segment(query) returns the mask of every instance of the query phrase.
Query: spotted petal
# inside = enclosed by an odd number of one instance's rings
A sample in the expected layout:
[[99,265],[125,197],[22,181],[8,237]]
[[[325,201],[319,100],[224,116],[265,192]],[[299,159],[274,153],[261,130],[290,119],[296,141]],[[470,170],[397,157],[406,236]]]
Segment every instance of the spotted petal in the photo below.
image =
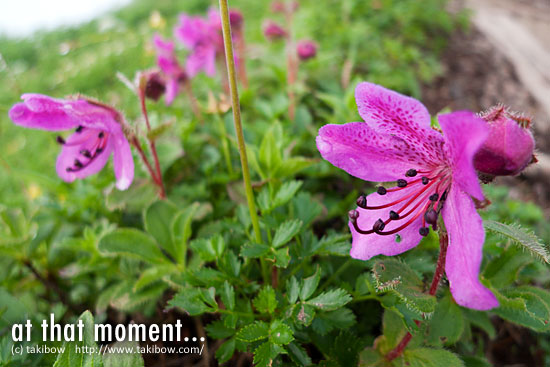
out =
[[442,213],[443,219],[449,235],[449,243],[446,258],[446,273],[450,283],[450,289],[454,299],[461,306],[479,310],[487,310],[498,306],[498,301],[491,291],[481,284],[479,280],[479,273],[482,257],[482,250],[485,234],[481,218],[476,211],[472,199],[460,189],[459,185],[453,185]]
[[428,166],[423,151],[418,149],[418,146],[411,144],[399,137],[392,134],[377,131],[365,123],[356,122],[340,125],[329,124],[322,127],[316,140],[318,149],[323,158],[354,176],[367,181],[393,181],[404,177],[408,169],[421,169]]
[[[352,233],[352,248],[350,253],[351,257],[363,260],[367,260],[377,255],[381,255],[391,256],[400,254],[418,245],[422,237],[419,233],[419,229],[422,224],[422,216],[419,216],[402,230],[395,234],[389,235],[381,235],[374,233],[366,235],[358,233],[351,222],[348,224]],[[389,212],[392,210],[397,212],[408,200],[405,200],[400,203],[387,208],[376,210],[366,210],[358,207],[359,216],[357,223],[360,229],[365,230],[370,230],[378,219],[387,220],[389,217]],[[390,192],[382,196],[376,193],[371,194],[367,196],[367,202],[369,206],[378,206],[397,201],[407,194],[411,191],[405,190],[394,192]],[[415,216],[412,212],[410,215],[401,219],[389,222],[384,229],[384,233],[390,231],[409,222]],[[412,208],[419,202],[414,200],[408,208]],[[403,214],[407,212],[409,210],[404,210]]]

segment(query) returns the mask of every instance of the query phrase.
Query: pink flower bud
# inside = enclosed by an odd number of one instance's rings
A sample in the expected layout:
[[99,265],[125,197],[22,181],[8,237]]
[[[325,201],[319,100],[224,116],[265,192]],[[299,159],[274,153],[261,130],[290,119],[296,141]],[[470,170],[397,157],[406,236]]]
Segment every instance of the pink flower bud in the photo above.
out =
[[145,96],[151,100],[158,101],[161,96],[165,93],[166,89],[166,83],[160,72],[156,71],[151,71],[146,73]]
[[533,153],[535,144],[533,136],[529,128],[531,119],[519,114],[510,112],[506,107],[499,105],[492,108],[480,116],[489,123],[490,133],[483,146],[479,149],[474,158],[474,166],[480,173],[492,176],[496,176],[515,175],[520,173],[527,165],[533,161]]
[[317,44],[314,42],[310,40],[302,40],[298,42],[297,47],[297,53],[300,60],[304,61],[312,58],[316,56],[317,50]]
[[276,0],[271,3],[271,10],[276,13],[284,13],[288,11],[292,13],[296,11],[299,7],[299,5],[298,1],[293,1],[289,2],[282,0]]
[[230,9],[229,11],[229,15],[230,23],[233,29],[238,30],[242,28],[244,18],[243,17],[242,13],[239,11],[234,9]]
[[271,20],[268,20],[264,23],[263,28],[264,35],[268,40],[272,41],[281,39],[286,37],[288,35],[287,34],[284,28],[278,24]]

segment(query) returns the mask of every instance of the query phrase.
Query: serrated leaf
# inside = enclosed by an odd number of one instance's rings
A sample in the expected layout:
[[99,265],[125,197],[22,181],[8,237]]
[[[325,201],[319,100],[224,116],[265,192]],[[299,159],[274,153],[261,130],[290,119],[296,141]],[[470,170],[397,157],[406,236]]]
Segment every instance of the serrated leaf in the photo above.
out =
[[286,349],[290,358],[296,366],[301,367],[306,367],[312,365],[312,361],[308,354],[306,350],[296,343],[293,342],[286,346]]
[[235,349],[236,342],[234,338],[231,338],[224,343],[216,350],[216,354],[215,354],[219,364],[222,364],[228,361],[233,356]]
[[273,201],[272,208],[276,208],[285,204],[293,198],[302,185],[302,181],[286,181],[280,188],[277,192]]
[[121,229],[117,229],[105,235],[99,240],[98,247],[99,251],[105,254],[114,255],[128,256],[152,263],[165,263],[169,261],[162,253],[153,237],[142,231],[136,229],[126,228]]
[[396,359],[393,364],[398,366],[405,365],[409,367],[439,367],[443,366],[448,367],[464,367],[462,360],[454,354],[446,350],[442,349],[420,348],[414,348],[412,349],[405,349],[403,356]]
[[273,255],[275,262],[275,266],[279,268],[286,268],[288,265],[290,261],[290,257],[289,250],[288,248],[284,248],[277,250]]
[[240,254],[241,256],[246,257],[257,258],[265,255],[269,253],[270,249],[271,248],[267,245],[254,243],[248,243],[243,246],[242,246]]
[[287,295],[289,303],[290,304],[292,304],[296,302],[298,298],[300,290],[300,287],[298,282],[295,276],[292,276],[287,282]]
[[319,161],[318,159],[314,159],[302,157],[292,157],[281,162],[274,171],[273,176],[280,179],[294,176],[299,172],[311,166]]
[[287,325],[280,320],[276,320],[271,323],[270,330],[270,339],[273,343],[281,345],[286,345],[294,340],[292,329]]
[[262,321],[257,321],[244,327],[239,330],[237,334],[237,339],[241,341],[248,342],[253,342],[261,340],[269,337],[269,325]]
[[63,352],[57,355],[57,357],[52,367],[73,367],[77,366],[82,367],[102,367],[103,363],[100,355],[95,353],[90,354],[88,353],[75,353],[75,349],[78,347],[82,350],[84,346],[88,347],[90,349],[98,348],[94,338],[94,320],[92,315],[89,311],[85,311],[79,318],[82,322],[84,326],[83,331],[83,341],[65,342],[62,344]]
[[270,313],[270,314],[274,312],[278,304],[276,297],[275,291],[269,286],[265,286],[267,287],[262,288],[256,297],[254,298],[253,303],[258,312],[263,313]]
[[355,316],[351,310],[346,308],[341,308],[334,311],[325,312],[321,312],[317,313],[315,318],[312,324],[314,331],[320,335],[325,335],[335,329],[347,329],[355,324]]
[[493,310],[496,314],[505,319],[518,324],[532,329],[538,332],[545,332],[550,331],[550,294],[546,291],[534,287],[524,286],[503,290],[499,292],[494,289],[492,289],[498,299],[500,306]]
[[307,301],[307,304],[311,305],[316,308],[327,311],[335,310],[349,303],[352,299],[349,293],[342,289],[335,289],[323,293],[314,298]]
[[294,219],[296,220],[289,220],[282,223],[277,229],[273,238],[272,247],[278,248],[288,243],[294,236],[298,234],[302,226],[302,221]]
[[304,301],[306,300],[314,293],[318,286],[320,280],[321,272],[319,267],[318,266],[315,272],[312,276],[311,276],[303,280],[302,283],[299,296],[300,300]]
[[219,320],[212,322],[205,327],[206,331],[208,335],[209,336],[214,339],[222,339],[230,337],[234,335],[236,330],[226,327],[223,322]]
[[464,321],[460,307],[455,303],[450,294],[446,294],[437,305],[433,315],[429,322],[429,328],[428,343],[434,346],[440,346],[448,344],[453,344],[459,340],[464,330]]
[[192,288],[188,289],[184,289],[177,293],[168,303],[171,306],[180,308],[187,312],[191,316],[199,315],[207,312],[215,312],[215,309],[210,306],[206,300],[202,290],[198,288]]
[[536,235],[522,228],[516,224],[506,224],[490,220],[485,220],[483,223],[485,228],[500,235],[505,238],[512,240],[515,243],[520,245],[523,249],[528,251],[533,256],[547,263],[550,263],[550,253],[547,246],[544,245]]
[[234,309],[235,305],[235,297],[234,286],[230,285],[228,281],[225,281],[224,284],[223,289],[221,293],[221,299],[227,309],[232,310]]
[[266,171],[272,174],[276,167],[280,165],[282,161],[281,153],[277,145],[274,134],[272,128],[265,133],[260,146],[259,155],[260,162],[266,169]]
[[152,284],[162,280],[163,277],[172,274],[177,271],[176,267],[172,265],[159,265],[157,266],[153,266],[149,268],[144,270],[141,274],[139,278],[135,283],[133,289],[134,291],[138,291]]
[[299,304],[297,305],[299,306],[294,309],[295,316],[294,314],[295,320],[296,322],[303,325],[307,327],[307,326],[311,325],[312,322],[315,316],[315,309],[313,306],[306,304]]
[[260,367],[269,367],[273,366],[273,362],[278,355],[286,351],[280,346],[276,344],[268,342],[265,342],[255,349],[253,363],[254,361],[255,366]]

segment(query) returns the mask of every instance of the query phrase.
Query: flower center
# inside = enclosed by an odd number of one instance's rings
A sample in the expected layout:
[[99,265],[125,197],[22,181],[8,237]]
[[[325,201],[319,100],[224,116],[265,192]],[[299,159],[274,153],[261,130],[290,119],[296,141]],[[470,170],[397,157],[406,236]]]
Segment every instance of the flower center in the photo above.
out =
[[[67,146],[82,146],[88,143],[91,139],[95,139],[91,145],[91,148],[85,148],[79,151],[79,155],[75,159],[72,166],[66,168],[66,172],[77,172],[82,170],[92,164],[97,157],[105,150],[109,133],[101,131],[95,135],[91,136],[84,134],[82,138],[67,142],[62,137],[56,137],[59,144]],[[78,126],[75,132],[80,134],[84,131],[84,127]]]
[[[422,215],[422,225],[418,232],[423,236],[428,236],[430,224],[433,230],[437,230],[437,220],[446,199],[451,182],[451,174],[449,169],[439,167],[430,171],[420,171],[413,169],[408,170],[405,175],[406,179],[397,179],[397,186],[390,188],[378,187],[376,192],[380,195],[385,195],[390,192],[403,192],[399,199],[380,205],[370,206],[367,202],[367,197],[363,195],[357,199],[357,205],[361,208],[367,210],[378,210],[392,208],[388,213],[388,218],[384,220],[380,218],[372,224],[372,229],[366,230],[359,227],[357,220],[360,214],[357,210],[350,211],[349,217],[356,231],[361,234],[367,234],[390,235],[398,233],[410,225]],[[390,230],[383,231],[390,222],[398,222],[402,220],[402,224]],[[420,174],[420,178],[413,178]]]

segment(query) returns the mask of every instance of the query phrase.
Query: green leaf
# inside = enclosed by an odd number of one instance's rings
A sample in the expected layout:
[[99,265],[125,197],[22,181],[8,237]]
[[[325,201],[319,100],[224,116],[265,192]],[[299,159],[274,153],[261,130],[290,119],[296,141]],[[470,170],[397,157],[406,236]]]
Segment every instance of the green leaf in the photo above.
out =
[[314,159],[302,157],[292,157],[282,162],[277,168],[273,174],[273,177],[281,179],[288,177],[292,177],[301,171],[311,166],[319,161],[318,159]]
[[273,362],[278,355],[285,352],[284,348],[275,343],[265,342],[255,349],[253,363],[254,361],[255,366],[260,367],[269,367],[273,366]]
[[225,241],[221,235],[217,234],[208,239],[197,239],[191,242],[190,246],[194,251],[198,253],[202,260],[206,262],[216,261],[221,257],[225,249]]
[[268,173],[272,174],[276,167],[277,167],[281,164],[282,158],[281,153],[277,145],[274,134],[272,128],[266,132],[263,138],[260,147],[259,154],[259,158],[260,162],[266,169]]
[[289,265],[290,259],[289,248],[284,248],[277,250],[274,254],[275,266],[279,268],[285,268]]
[[168,303],[171,306],[180,308],[186,311],[191,316],[199,315],[208,312],[214,312],[217,310],[212,305],[212,296],[210,292],[196,288],[191,288],[187,289],[184,289],[177,293]]
[[277,192],[273,201],[272,208],[275,208],[283,205],[290,201],[296,194],[299,189],[303,186],[301,181],[286,181],[280,188]]
[[82,348],[87,346],[88,350],[98,348],[94,338],[94,320],[92,315],[89,311],[85,311],[79,318],[82,322],[84,326],[83,329],[83,337],[82,341],[66,342],[63,343],[63,352],[58,355],[52,367],[73,367],[77,366],[82,367],[102,367],[103,363],[100,354],[92,353],[75,353],[76,348],[84,349]]
[[436,306],[435,311],[429,323],[429,328],[428,343],[435,346],[453,344],[459,340],[464,330],[464,321],[460,307],[456,304],[449,293],[447,293]]
[[[341,308],[334,311],[322,312],[317,313],[315,318],[312,324],[314,331],[320,335],[325,335],[335,329],[346,329],[354,325],[356,321],[355,316],[351,310],[346,308]],[[398,321],[401,323],[401,320]]]
[[465,317],[469,322],[487,333],[490,339],[494,339],[496,336],[496,331],[487,313],[482,311],[472,310],[473,309],[462,308],[461,310]]
[[464,362],[465,366],[466,367],[492,367],[492,364],[484,358],[480,357],[472,356],[461,356]]
[[314,293],[318,286],[320,280],[321,272],[320,268],[318,266],[315,272],[312,276],[306,278],[302,281],[302,285],[300,291],[300,295],[299,293],[300,300],[304,301],[306,300]]
[[396,359],[393,364],[397,366],[405,365],[409,367],[464,367],[462,360],[454,354],[444,349],[420,348],[415,348],[413,349],[405,349],[403,356]]
[[289,303],[290,304],[292,304],[296,302],[298,298],[300,290],[300,287],[298,282],[294,275],[289,280],[288,278],[286,289],[287,287],[287,295]]
[[138,291],[152,284],[157,282],[162,281],[163,277],[175,273],[178,269],[173,265],[169,265],[162,265],[152,266],[142,272],[139,278],[135,283],[133,289],[134,291]]
[[299,344],[292,342],[286,346],[286,350],[290,359],[294,362],[296,366],[301,367],[306,367],[312,365],[312,361],[308,354],[306,350],[302,348]]
[[327,311],[335,310],[349,303],[352,299],[349,293],[342,289],[335,289],[323,293],[316,297],[307,301],[307,304],[311,305],[316,308]]
[[244,257],[246,257],[257,258],[265,255],[269,253],[270,249],[271,248],[267,245],[254,243],[246,243],[241,249],[240,255]]
[[216,354],[215,354],[219,364],[222,364],[228,361],[233,355],[235,350],[235,346],[236,342],[234,338],[231,338],[224,343],[217,349]]
[[164,263],[168,262],[167,258],[163,255],[153,237],[137,229],[124,228],[122,229],[117,229],[107,234],[100,239],[98,246],[99,251],[105,254],[111,255],[130,256],[147,262],[156,263]]
[[315,309],[313,306],[306,304],[298,304],[298,307],[294,308],[294,317],[296,322],[303,325],[307,327],[307,326],[311,325],[312,322],[315,316]]
[[[104,367],[144,367],[144,361],[141,355],[138,351],[139,343],[137,342],[125,341],[123,342],[116,342],[110,345],[107,350],[113,352],[107,353],[103,356],[103,361]],[[124,353],[120,351],[127,351]]]
[[177,207],[173,204],[166,200],[161,200],[153,203],[144,211],[143,216],[145,231],[154,237],[159,245],[169,253],[174,259],[178,258],[172,235],[171,225],[173,218],[177,212]]
[[278,248],[288,243],[294,236],[298,234],[302,226],[302,221],[294,219],[296,220],[289,220],[282,223],[277,229],[273,238],[272,245],[274,248]]
[[492,288],[501,306],[493,310],[496,314],[505,319],[518,324],[532,329],[538,332],[546,332],[550,331],[550,292],[538,288],[526,286],[502,290],[500,293]]
[[514,283],[518,279],[519,273],[525,266],[534,261],[533,258],[516,247],[509,248],[498,256],[490,260],[483,272],[483,276],[490,281],[491,285],[497,288],[503,288]]
[[228,310],[234,310],[235,304],[235,296],[234,287],[227,281],[224,282],[223,290],[221,293],[221,299],[223,303]]
[[526,250],[533,256],[547,263],[550,263],[550,253],[547,246],[546,247],[536,235],[522,228],[516,224],[505,224],[490,220],[484,220],[484,226],[486,229],[496,233],[503,237],[511,240],[525,250]]
[[261,340],[269,337],[269,328],[270,328],[268,324],[262,321],[257,321],[253,323],[246,326],[239,330],[237,334],[237,339],[241,341],[248,342],[253,342]]
[[0,286],[0,330],[8,327],[13,325],[12,324],[20,322],[28,318],[29,311],[26,305],[6,290]]
[[430,313],[435,310],[436,302],[436,297],[423,293],[423,285],[422,281],[414,271],[407,264],[395,259],[386,259],[376,263],[373,267],[373,272],[377,289],[383,292],[388,291],[396,294],[399,298],[407,307],[419,314],[426,313]]
[[275,310],[278,304],[276,297],[275,291],[269,286],[265,286],[267,287],[262,288],[256,297],[254,298],[253,303],[258,312],[263,313],[267,313],[272,314]]
[[401,340],[407,332],[404,325],[400,315],[394,311],[390,309],[384,310],[382,325],[383,325],[383,334],[388,344],[388,350],[383,350],[386,352],[394,348]]
[[192,221],[206,215],[213,208],[208,204],[201,204],[196,202],[177,213],[171,223],[171,231],[173,235],[175,246],[176,259],[181,263],[185,257],[185,252],[187,248],[187,242],[192,236]]
[[275,320],[271,323],[270,330],[270,339],[273,343],[281,345],[286,345],[294,340],[292,329],[290,327],[280,320]]
[[224,325],[223,321],[218,320],[212,322],[205,327],[207,333],[211,338],[216,339],[222,339],[230,337],[234,335],[235,334],[235,330],[228,327]]

